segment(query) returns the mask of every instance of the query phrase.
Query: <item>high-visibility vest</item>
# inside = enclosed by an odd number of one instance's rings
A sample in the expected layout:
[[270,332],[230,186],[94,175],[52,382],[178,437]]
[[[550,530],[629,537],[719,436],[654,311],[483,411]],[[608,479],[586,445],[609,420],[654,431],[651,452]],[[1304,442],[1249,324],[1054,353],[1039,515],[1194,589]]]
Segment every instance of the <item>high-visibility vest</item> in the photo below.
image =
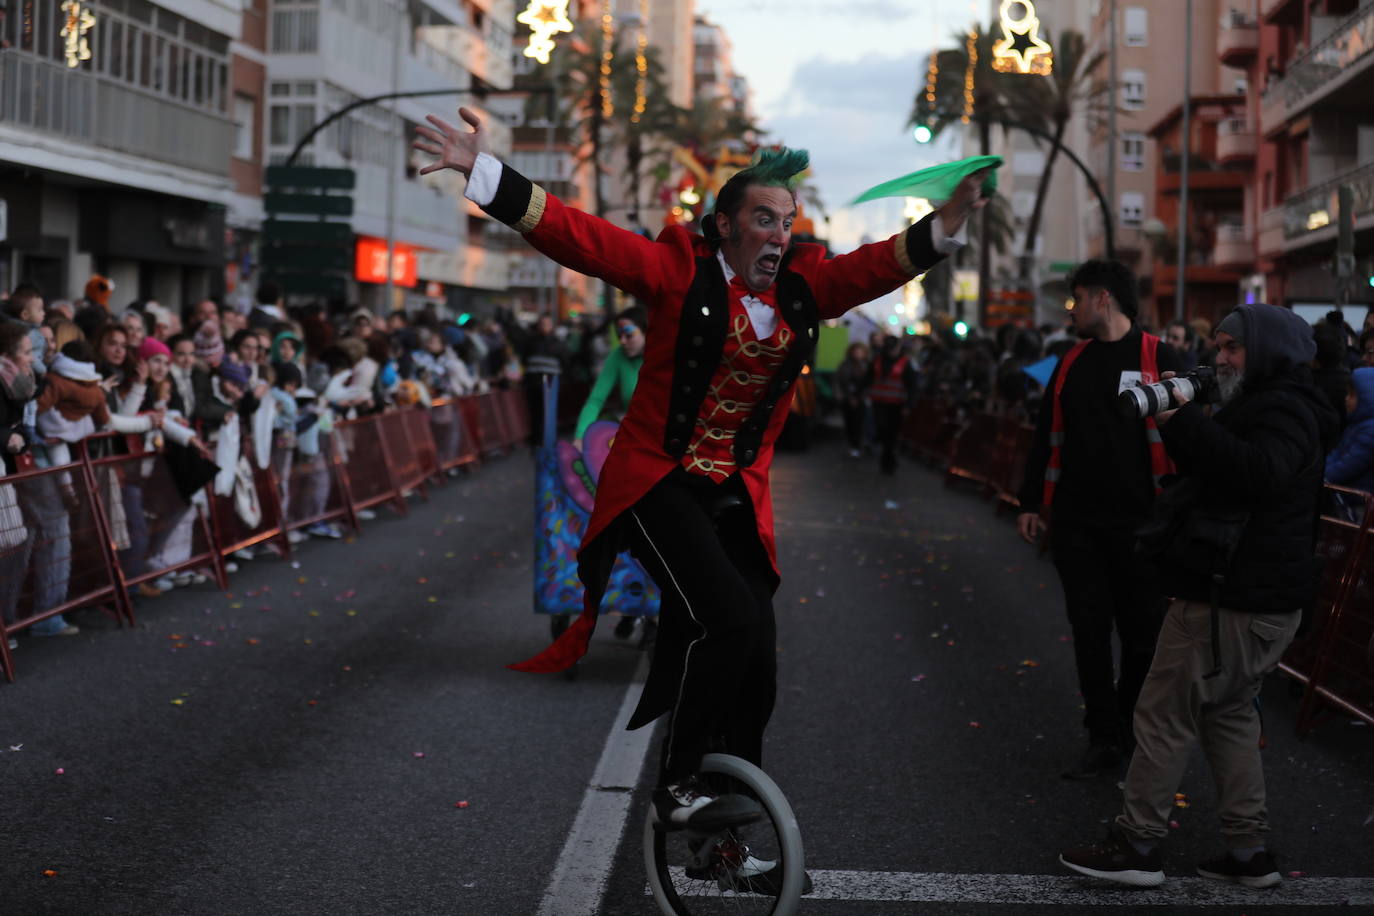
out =
[[904,355],[890,366],[885,375],[882,370],[882,364],[880,358],[875,358],[873,383],[869,389],[870,400],[878,403],[905,404],[909,398],[904,379],[905,369],[910,358]]
[[[1054,493],[1062,468],[1062,448],[1064,440],[1064,422],[1061,401],[1061,395],[1069,369],[1090,342],[1085,340],[1078,343],[1066,354],[1060,366],[1052,396],[1052,423],[1050,435],[1050,452],[1044,477],[1042,510],[1047,510],[1052,504]],[[1152,475],[1156,493],[1162,489],[1162,478],[1174,470],[1157,425],[1152,417],[1145,420]],[[1142,382],[1149,384],[1159,380],[1157,355],[1160,338],[1142,333],[1140,361]]]

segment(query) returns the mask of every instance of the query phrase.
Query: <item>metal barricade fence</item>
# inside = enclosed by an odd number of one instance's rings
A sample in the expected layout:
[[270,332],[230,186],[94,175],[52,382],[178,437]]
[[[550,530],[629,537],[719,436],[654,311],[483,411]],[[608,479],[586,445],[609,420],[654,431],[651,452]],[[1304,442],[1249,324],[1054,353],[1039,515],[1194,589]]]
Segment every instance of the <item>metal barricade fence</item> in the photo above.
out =
[[286,531],[339,521],[345,522],[356,531],[359,526],[344,477],[336,432],[319,434],[317,455],[304,455],[298,449],[282,450],[281,454],[274,453],[272,469],[281,496]]
[[342,453],[342,463],[349,501],[355,510],[368,509],[386,502],[393,502],[398,512],[403,515],[408,511],[393,468],[389,463],[389,454],[376,418],[369,416],[337,423],[333,429]]
[[509,430],[510,424],[505,414],[505,391],[494,390],[462,399],[466,409],[470,410],[470,426],[477,432],[477,444],[481,454],[487,456],[506,452],[509,448],[511,441]]
[[527,443],[531,434],[531,424],[527,399],[522,389],[513,388],[502,391],[502,414],[506,421],[506,441],[509,448]]
[[283,521],[281,497],[276,477],[270,466],[266,468],[259,467],[251,437],[244,435],[241,441],[240,480],[236,481],[234,491],[226,497],[211,492],[210,501],[211,523],[215,541],[222,557],[261,544],[268,544],[284,557],[289,558],[291,550]]
[[[163,453],[142,451],[142,437],[130,437],[130,453],[87,459],[97,482],[95,497],[105,518],[110,522],[112,539],[118,549],[112,573],[117,587],[122,591],[182,570],[202,568],[211,569],[218,587],[228,587],[223,562],[205,512],[191,500],[182,496]],[[135,621],[130,601],[127,612],[130,624]]]
[[418,406],[401,410],[402,424],[416,456],[416,471],[419,483],[438,477],[440,471],[437,446],[434,437],[428,410]]
[[0,491],[8,487],[14,499],[6,498],[0,558],[0,658],[7,681],[14,681],[14,664],[7,637],[36,623],[79,607],[102,604],[120,622],[132,619],[129,598],[117,579],[115,550],[120,529],[105,519],[101,500],[95,495],[100,485],[110,486],[111,474],[97,475],[88,461],[85,443],[74,443],[71,448],[75,462],[53,468],[32,470],[0,478]]
[[478,449],[461,406],[461,402],[457,400],[441,400],[435,402],[427,413],[436,450],[436,464],[440,471],[446,471],[475,464],[480,461]]
[[979,484],[987,484],[998,440],[999,419],[991,414],[979,413],[972,416],[953,444],[945,480],[947,486],[960,478]]

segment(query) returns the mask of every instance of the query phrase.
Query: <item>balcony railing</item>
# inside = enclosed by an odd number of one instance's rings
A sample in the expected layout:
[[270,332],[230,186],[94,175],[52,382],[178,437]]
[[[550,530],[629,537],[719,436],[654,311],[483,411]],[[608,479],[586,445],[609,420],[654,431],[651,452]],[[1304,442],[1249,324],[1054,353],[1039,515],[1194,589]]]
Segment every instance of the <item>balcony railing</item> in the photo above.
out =
[[1256,135],[1245,118],[1229,118],[1219,122],[1217,140],[1217,157],[1220,162],[1225,163],[1238,160],[1253,159],[1256,154]]
[[[1307,52],[1290,63],[1283,79],[1270,84],[1263,101],[1278,100],[1283,106],[1282,117],[1288,117],[1312,103],[1319,93],[1323,95],[1335,89],[1337,84],[1348,81],[1357,69],[1361,69],[1374,59],[1374,4],[1368,4],[1356,11]],[[1264,105],[1266,116],[1263,126],[1266,132],[1276,126],[1268,120],[1279,113],[1270,105]]]
[[1255,20],[1236,11],[1230,11],[1222,19],[1217,40],[1218,45],[1217,50],[1221,62],[1228,66],[1241,66],[1254,57],[1258,50],[1258,26]]
[[1284,202],[1284,238],[1291,241],[1330,227],[1334,230],[1338,217],[1338,189],[1344,185],[1350,186],[1353,193],[1354,219],[1358,220],[1363,217],[1374,216],[1374,164],[1368,164],[1348,171],[1290,197]]
[[1250,264],[1254,259],[1254,249],[1249,235],[1243,223],[1224,222],[1217,225],[1216,240],[1213,256],[1216,265],[1222,267],[1238,267]]
[[0,124],[32,130],[72,141],[73,152],[87,147],[111,150],[163,163],[227,177],[236,126],[225,117],[154,95],[114,81],[11,49],[0,55]]
[[1284,243],[1284,218],[1285,212],[1283,206],[1277,206],[1264,211],[1260,216],[1260,221],[1257,248],[1260,255],[1266,257],[1272,257],[1282,254]]

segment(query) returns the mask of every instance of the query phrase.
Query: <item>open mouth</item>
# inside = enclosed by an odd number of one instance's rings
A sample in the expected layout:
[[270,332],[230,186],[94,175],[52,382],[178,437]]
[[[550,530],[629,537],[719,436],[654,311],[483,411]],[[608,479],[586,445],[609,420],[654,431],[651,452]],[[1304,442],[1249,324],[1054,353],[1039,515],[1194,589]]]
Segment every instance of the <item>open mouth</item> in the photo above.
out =
[[781,257],[777,254],[768,254],[759,258],[756,263],[759,269],[767,273],[776,273],[780,264]]

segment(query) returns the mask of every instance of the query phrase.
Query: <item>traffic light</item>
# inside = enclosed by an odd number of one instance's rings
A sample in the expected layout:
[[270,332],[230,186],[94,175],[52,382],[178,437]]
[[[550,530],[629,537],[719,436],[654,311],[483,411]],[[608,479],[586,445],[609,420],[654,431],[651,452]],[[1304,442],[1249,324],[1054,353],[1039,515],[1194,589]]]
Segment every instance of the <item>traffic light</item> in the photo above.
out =
[[963,339],[967,338],[969,331],[969,326],[965,321],[960,320],[955,322],[952,329],[954,333],[958,338]]
[[930,142],[933,138],[933,132],[928,125],[922,123],[915,126],[913,130],[913,139],[919,144],[925,144]]

